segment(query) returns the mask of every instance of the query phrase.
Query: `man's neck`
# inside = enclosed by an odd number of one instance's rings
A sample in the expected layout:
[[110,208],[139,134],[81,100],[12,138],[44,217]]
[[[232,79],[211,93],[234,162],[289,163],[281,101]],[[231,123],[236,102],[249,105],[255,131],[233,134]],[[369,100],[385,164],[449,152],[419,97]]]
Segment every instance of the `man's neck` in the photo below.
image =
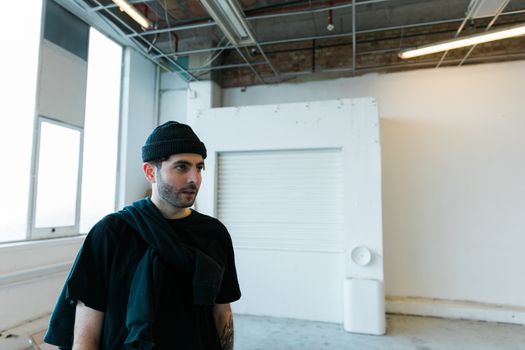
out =
[[159,198],[156,198],[156,196],[152,196],[151,200],[157,208],[166,219],[180,219],[189,216],[191,212],[190,208],[178,208],[166,202]]

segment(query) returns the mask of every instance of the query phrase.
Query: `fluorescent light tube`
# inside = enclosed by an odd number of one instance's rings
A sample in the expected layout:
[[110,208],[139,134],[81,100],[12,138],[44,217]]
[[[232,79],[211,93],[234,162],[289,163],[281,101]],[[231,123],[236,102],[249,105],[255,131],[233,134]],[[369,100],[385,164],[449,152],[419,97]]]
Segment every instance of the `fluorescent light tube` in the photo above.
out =
[[240,15],[234,11],[234,9],[228,1],[224,0],[217,0],[218,6],[224,13],[226,18],[229,22],[237,35],[241,38],[245,38],[248,36],[244,27],[241,22],[243,19],[241,14],[241,18],[237,17]]
[[132,5],[127,1],[125,0],[112,0],[118,7],[119,5],[120,10],[125,12],[145,29],[148,29],[153,27],[153,25],[151,21],[150,21]]
[[201,0],[199,1],[233,45],[240,46],[250,46],[256,44],[254,35],[244,17],[244,13],[236,0]]
[[418,48],[401,51],[399,54],[399,58],[405,59],[441,52],[458,48],[470,46],[488,42],[495,41],[518,36],[525,35],[525,24],[510,27],[510,28],[487,32],[459,38],[434,44],[422,46]]

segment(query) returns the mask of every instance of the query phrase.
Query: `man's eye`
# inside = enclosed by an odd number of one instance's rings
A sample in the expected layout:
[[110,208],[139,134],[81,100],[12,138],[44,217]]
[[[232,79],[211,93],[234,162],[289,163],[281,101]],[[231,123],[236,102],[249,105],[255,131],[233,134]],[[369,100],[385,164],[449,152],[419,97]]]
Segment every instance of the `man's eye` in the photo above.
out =
[[180,170],[186,170],[186,165],[179,165],[175,166],[175,169]]

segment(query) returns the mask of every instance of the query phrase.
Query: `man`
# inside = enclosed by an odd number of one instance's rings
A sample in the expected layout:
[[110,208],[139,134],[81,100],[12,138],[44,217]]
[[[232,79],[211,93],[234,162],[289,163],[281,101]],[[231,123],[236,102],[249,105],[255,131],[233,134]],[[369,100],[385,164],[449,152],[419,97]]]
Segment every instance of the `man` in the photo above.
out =
[[231,239],[227,230],[218,220],[191,210],[201,184],[206,148],[189,126],[171,121],[157,127],[147,139],[142,149],[143,169],[146,178],[151,184],[151,198],[138,201],[118,212],[107,216],[97,223],[89,233],[75,262],[53,313],[45,340],[62,348],[85,349],[176,349],[198,350],[233,349],[233,321],[230,303],[240,298]]

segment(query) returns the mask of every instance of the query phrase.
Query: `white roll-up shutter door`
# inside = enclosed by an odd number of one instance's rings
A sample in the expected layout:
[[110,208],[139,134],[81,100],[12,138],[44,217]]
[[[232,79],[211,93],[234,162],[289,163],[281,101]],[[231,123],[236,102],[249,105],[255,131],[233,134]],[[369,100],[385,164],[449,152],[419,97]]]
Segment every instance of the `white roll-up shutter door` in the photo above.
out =
[[280,250],[322,251],[340,252],[344,238],[343,231],[343,164],[341,149],[309,149],[302,150],[249,151],[241,152],[223,152],[218,154],[217,213],[219,218],[228,227],[236,247],[241,248]]

